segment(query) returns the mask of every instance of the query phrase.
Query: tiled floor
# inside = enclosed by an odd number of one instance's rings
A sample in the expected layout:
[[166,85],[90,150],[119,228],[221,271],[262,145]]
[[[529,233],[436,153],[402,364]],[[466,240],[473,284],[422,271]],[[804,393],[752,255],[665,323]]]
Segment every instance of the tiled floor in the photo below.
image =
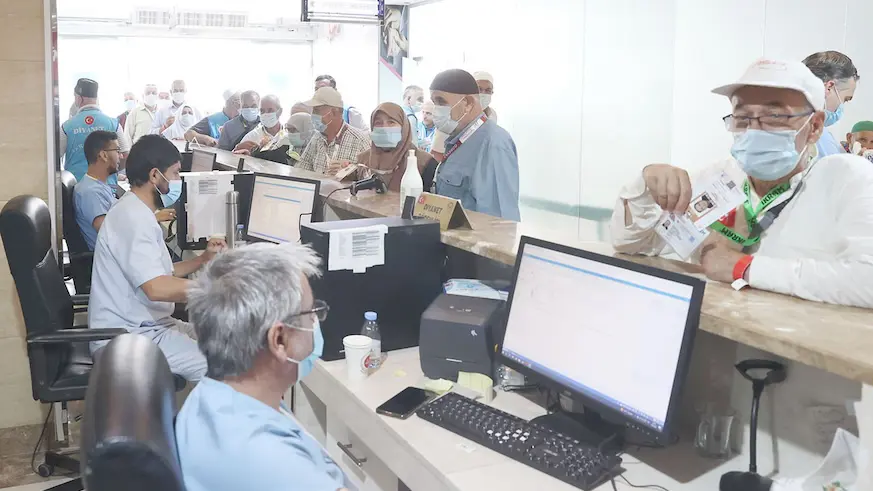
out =
[[43,491],[51,487],[62,483],[67,480],[54,480],[48,482],[42,483],[38,483],[8,488],[0,488],[0,491]]

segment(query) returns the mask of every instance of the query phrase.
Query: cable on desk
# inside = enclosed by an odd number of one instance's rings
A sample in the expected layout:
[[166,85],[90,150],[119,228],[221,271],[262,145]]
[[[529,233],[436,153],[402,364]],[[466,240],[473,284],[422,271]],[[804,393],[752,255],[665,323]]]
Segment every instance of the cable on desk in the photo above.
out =
[[[618,478],[624,481],[624,483],[633,488],[638,489],[653,489],[661,491],[669,491],[668,489],[662,486],[653,484],[643,485],[637,485],[630,482],[627,478],[622,475],[619,475]],[[610,480],[614,491],[618,491],[615,481],[615,478]]]
[[[322,204],[322,215],[326,215],[325,214],[330,197],[335,193],[339,191],[348,190],[352,187],[350,186],[346,186],[348,187],[343,187],[335,189],[332,191],[323,199]],[[321,220],[324,220],[323,216]]]

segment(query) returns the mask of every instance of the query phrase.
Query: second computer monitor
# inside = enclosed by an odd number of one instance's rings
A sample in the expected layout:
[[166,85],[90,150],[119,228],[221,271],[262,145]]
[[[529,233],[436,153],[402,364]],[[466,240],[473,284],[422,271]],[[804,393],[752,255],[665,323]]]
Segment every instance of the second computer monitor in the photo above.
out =
[[293,177],[256,173],[255,176],[250,210],[249,214],[247,235],[249,239],[278,243],[294,243],[300,240],[300,224],[311,221],[320,185],[320,181]]
[[192,152],[192,159],[191,172],[210,172],[213,170],[216,159],[216,154],[211,152],[194,149]]
[[698,322],[705,283],[698,279],[572,248],[524,237],[519,249],[502,354],[507,364],[555,389],[569,392],[572,397],[613,422],[640,430],[654,441],[667,443],[690,361],[691,349]]

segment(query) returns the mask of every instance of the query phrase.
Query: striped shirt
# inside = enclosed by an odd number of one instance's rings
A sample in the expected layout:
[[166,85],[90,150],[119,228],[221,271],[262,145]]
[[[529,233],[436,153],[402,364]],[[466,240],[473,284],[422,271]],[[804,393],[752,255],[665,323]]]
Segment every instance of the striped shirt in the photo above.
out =
[[296,167],[300,169],[326,174],[331,160],[344,160],[356,162],[358,155],[371,148],[371,141],[368,133],[345,124],[334,141],[329,143],[322,133],[315,132],[311,140],[303,152]]

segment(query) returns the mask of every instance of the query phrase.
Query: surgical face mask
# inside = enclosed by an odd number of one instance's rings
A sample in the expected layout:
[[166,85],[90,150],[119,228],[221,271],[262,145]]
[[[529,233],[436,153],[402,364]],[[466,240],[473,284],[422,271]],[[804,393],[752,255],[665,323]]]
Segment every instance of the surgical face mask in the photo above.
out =
[[278,113],[260,113],[261,123],[267,128],[272,128],[276,126],[279,122],[279,117]]
[[299,133],[290,133],[288,136],[289,144],[294,147],[303,147],[309,142]]
[[157,94],[145,94],[143,98],[144,104],[150,107],[152,107],[156,106],[158,101],[158,97]]
[[178,200],[181,195],[182,189],[182,180],[168,180],[163,174],[159,172],[162,178],[167,181],[169,186],[167,194],[162,194],[156,185],[155,188],[160,195],[161,200],[164,207],[170,207]]
[[775,181],[786,176],[796,168],[801,157],[796,148],[796,142],[797,136],[809,122],[813,116],[810,117],[799,130],[766,131],[755,129],[749,129],[742,133],[736,134],[731,153],[740,164],[744,172],[751,177],[765,181]]
[[127,111],[129,111],[133,110],[136,106],[136,101],[134,100],[126,100],[125,103],[125,107]]
[[189,128],[194,125],[195,121],[194,120],[194,115],[192,114],[183,114],[180,118],[180,124],[185,128]]
[[177,105],[179,105],[185,102],[186,94],[185,92],[173,92],[171,95],[173,102]]
[[465,99],[460,99],[455,105],[451,106],[438,105],[434,107],[433,118],[434,122],[437,129],[449,135],[453,134],[459,124],[459,121],[452,119],[451,114],[452,110]]
[[480,93],[479,96],[480,103],[482,106],[483,110],[489,107],[492,99],[492,94],[484,94]]
[[841,118],[843,116],[844,106],[843,100],[836,86],[833,86],[833,90],[837,97],[838,98],[839,104],[835,111],[830,111],[825,108],[825,126],[828,127],[833,125],[837,123]]
[[241,108],[240,113],[247,122],[252,123],[258,120],[260,114],[258,108]]
[[323,134],[327,131],[327,126],[332,122],[332,118],[328,123],[325,123],[322,116],[317,114],[312,114],[312,120],[313,128],[318,132]]
[[387,149],[391,149],[395,148],[400,144],[402,137],[402,127],[374,127],[371,133],[371,139],[374,145],[380,148]]
[[286,326],[290,328],[312,332],[313,334],[313,348],[310,354],[302,360],[295,360],[287,356],[287,361],[298,365],[298,371],[296,383],[306,377],[312,370],[316,361],[322,356],[324,341],[320,326],[320,322],[316,318],[312,329],[306,329],[293,326]]
[[422,102],[414,102],[410,107],[414,113],[417,113],[421,111],[423,104]]

